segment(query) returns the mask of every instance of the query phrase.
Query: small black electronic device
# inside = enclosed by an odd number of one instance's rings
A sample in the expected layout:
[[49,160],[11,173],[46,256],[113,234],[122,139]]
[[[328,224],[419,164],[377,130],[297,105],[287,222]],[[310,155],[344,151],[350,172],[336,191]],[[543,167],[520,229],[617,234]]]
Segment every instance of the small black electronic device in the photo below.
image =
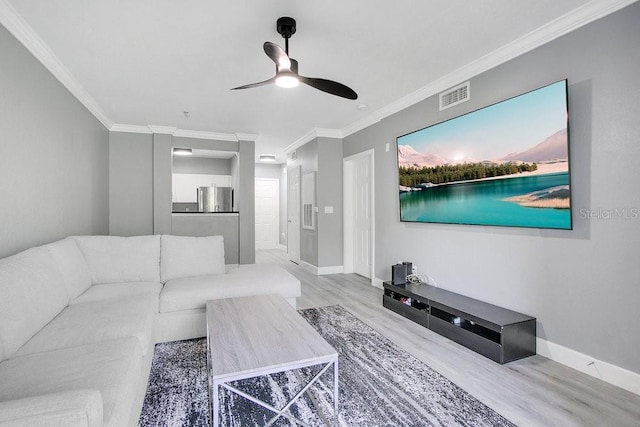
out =
[[405,261],[401,263],[406,266],[407,277],[408,276],[413,274],[413,269],[412,262],[406,261]]
[[396,264],[392,266],[392,283],[395,285],[405,284],[407,279],[407,265],[403,264]]

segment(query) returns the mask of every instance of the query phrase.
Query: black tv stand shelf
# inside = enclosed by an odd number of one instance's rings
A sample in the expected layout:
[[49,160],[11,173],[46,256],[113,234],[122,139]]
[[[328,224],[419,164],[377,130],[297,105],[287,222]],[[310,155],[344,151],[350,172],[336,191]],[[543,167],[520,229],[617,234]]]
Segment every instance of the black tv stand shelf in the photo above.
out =
[[415,284],[395,285],[391,282],[384,282],[383,306],[419,324],[485,356],[494,361],[502,364],[536,354],[536,318],[526,315],[429,285]]

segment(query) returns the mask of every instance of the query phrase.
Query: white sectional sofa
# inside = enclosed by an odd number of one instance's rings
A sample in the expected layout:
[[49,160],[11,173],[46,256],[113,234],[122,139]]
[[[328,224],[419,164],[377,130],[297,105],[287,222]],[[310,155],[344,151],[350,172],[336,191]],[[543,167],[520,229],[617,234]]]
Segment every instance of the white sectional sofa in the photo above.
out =
[[125,426],[137,424],[147,384],[155,343],[204,336],[206,332],[205,300],[262,294],[281,294],[292,306],[300,295],[300,282],[285,270],[276,266],[246,265],[225,271],[223,241],[221,236],[197,237],[156,235],[129,237],[101,236],[76,236],[25,251],[0,261],[0,426]]

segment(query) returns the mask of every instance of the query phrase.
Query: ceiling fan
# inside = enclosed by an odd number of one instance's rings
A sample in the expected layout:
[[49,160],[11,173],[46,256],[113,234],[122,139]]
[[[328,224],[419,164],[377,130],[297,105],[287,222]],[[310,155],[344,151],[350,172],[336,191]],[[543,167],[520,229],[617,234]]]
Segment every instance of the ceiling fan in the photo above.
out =
[[268,57],[272,59],[276,65],[276,75],[270,79],[260,82],[237,87],[231,90],[246,89],[273,83],[281,87],[289,88],[297,86],[302,83],[328,93],[334,95],[354,100],[357,99],[357,93],[350,88],[340,83],[326,79],[306,77],[298,74],[298,61],[289,57],[289,39],[296,31],[296,23],[295,19],[288,17],[282,17],[277,20],[277,31],[285,40],[285,49],[271,42],[265,42],[263,48]]

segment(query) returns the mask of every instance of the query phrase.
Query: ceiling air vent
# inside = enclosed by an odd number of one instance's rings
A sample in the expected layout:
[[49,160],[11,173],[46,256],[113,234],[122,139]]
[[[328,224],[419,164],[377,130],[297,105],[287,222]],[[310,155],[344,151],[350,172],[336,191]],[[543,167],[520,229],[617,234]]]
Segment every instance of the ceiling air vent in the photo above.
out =
[[444,92],[440,93],[439,98],[439,109],[440,111],[469,100],[470,98],[470,82],[468,81]]

